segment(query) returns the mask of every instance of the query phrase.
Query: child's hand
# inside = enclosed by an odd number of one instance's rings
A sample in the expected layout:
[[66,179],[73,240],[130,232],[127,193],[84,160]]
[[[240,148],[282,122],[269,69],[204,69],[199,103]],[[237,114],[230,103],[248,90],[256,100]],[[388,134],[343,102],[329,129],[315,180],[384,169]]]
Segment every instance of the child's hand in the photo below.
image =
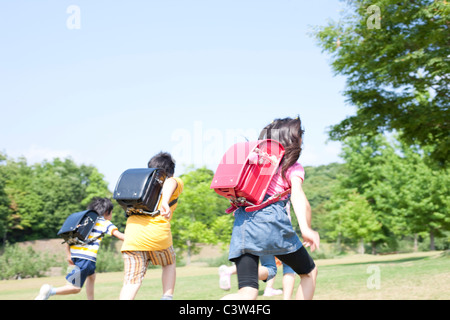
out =
[[319,249],[320,243],[320,238],[319,233],[315,231],[310,228],[305,229],[307,230],[302,231],[302,237],[304,241],[303,244],[305,247],[309,247],[311,248],[311,252],[314,252],[316,248]]
[[171,215],[171,212],[169,204],[165,202],[164,201],[161,205],[160,210],[159,208],[160,212],[161,216],[162,216],[167,219],[170,219]]
[[67,256],[69,257],[66,257],[66,261],[67,261],[69,265],[74,265],[74,263],[71,258],[71,256]]

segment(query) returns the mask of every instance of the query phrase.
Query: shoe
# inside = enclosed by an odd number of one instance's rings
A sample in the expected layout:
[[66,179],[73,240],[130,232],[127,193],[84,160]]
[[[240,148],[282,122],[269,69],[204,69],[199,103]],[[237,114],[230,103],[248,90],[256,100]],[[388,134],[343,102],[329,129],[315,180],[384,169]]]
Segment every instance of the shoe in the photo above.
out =
[[51,291],[53,287],[47,284],[44,284],[40,289],[39,295],[34,299],[37,300],[48,300],[50,296]]
[[263,295],[264,296],[268,297],[273,296],[280,295],[284,292],[283,291],[279,289],[267,288],[266,288]]
[[219,283],[219,287],[223,290],[227,291],[230,290],[231,286],[231,283],[230,278],[231,274],[229,273],[228,268],[226,265],[221,265],[219,268],[219,277],[220,275]]

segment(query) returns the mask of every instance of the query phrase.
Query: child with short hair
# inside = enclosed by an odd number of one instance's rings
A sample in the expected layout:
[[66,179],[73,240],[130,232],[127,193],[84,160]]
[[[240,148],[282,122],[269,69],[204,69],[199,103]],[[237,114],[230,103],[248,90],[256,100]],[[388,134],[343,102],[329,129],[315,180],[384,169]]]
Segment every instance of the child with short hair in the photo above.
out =
[[170,223],[172,217],[177,205],[176,201],[183,189],[183,181],[179,178],[173,177],[175,169],[175,162],[169,153],[164,152],[160,152],[149,160],[148,167],[162,169],[168,177],[164,182],[162,190],[161,200],[157,208],[160,212],[158,216],[140,215],[132,215],[128,217],[125,232],[125,240],[121,249],[124,260],[124,283],[120,295],[120,300],[130,300],[134,299],[142,283],[148,266],[151,260],[153,265],[162,265],[162,279],[163,293],[162,300],[172,300],[174,291],[176,275],[176,256],[174,251]]
[[44,284],[41,288],[39,294],[34,300],[46,300],[55,295],[61,295],[76,294],[80,292],[86,281],[86,292],[88,300],[94,300],[94,290],[96,262],[97,253],[104,234],[111,235],[121,240],[124,240],[124,234],[120,232],[114,224],[110,222],[112,215],[113,205],[110,199],[95,197],[91,201],[86,210],[95,210],[100,216],[88,237],[88,240],[100,236],[97,240],[87,244],[80,244],[70,245],[66,244],[67,262],[75,267],[66,275],[67,285],[55,288],[48,284]]

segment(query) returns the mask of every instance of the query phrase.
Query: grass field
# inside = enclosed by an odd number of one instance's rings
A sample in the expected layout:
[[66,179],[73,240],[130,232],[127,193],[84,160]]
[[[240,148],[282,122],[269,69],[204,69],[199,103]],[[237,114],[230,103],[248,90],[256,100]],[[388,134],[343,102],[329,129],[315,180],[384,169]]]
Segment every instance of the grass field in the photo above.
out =
[[[319,270],[315,299],[322,300],[350,300],[360,299],[371,300],[375,299],[380,300],[412,299],[423,300],[450,300],[450,256],[442,252],[425,252],[423,253],[388,255],[384,256],[356,255],[339,259],[321,260],[316,260]],[[175,291],[175,299],[182,300],[218,300],[227,293],[218,288],[218,273],[217,268],[195,265],[177,268],[177,279]],[[0,281],[0,300],[31,300],[36,296],[42,284],[48,283],[57,287],[65,283],[64,276],[53,277]],[[123,272],[97,274],[95,293],[97,300],[117,300],[121,289]],[[142,300],[147,299],[156,300],[160,299],[162,290],[160,269],[149,269],[143,284],[136,299]],[[77,295],[51,297],[55,300],[73,300],[86,299],[84,288],[81,293]],[[260,281],[260,299],[281,299],[281,296],[268,298],[261,296],[266,285]],[[275,281],[275,288],[281,288],[281,269]],[[232,292],[237,290],[237,276],[232,276]]]

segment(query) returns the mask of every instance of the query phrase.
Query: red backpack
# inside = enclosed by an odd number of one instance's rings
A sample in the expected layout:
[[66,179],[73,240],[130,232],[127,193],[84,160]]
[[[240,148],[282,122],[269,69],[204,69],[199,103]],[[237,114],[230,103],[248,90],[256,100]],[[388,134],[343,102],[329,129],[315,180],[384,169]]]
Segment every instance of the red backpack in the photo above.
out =
[[284,154],[284,148],[278,141],[269,139],[247,142],[243,142],[237,143],[230,147],[223,157],[215,173],[211,186],[218,194],[229,199],[232,206],[225,211],[228,213],[234,212],[239,206],[246,206],[245,211],[248,212],[259,210],[266,206],[279,200],[291,191],[290,190],[272,196],[263,202],[266,193],[270,183],[278,168]]

